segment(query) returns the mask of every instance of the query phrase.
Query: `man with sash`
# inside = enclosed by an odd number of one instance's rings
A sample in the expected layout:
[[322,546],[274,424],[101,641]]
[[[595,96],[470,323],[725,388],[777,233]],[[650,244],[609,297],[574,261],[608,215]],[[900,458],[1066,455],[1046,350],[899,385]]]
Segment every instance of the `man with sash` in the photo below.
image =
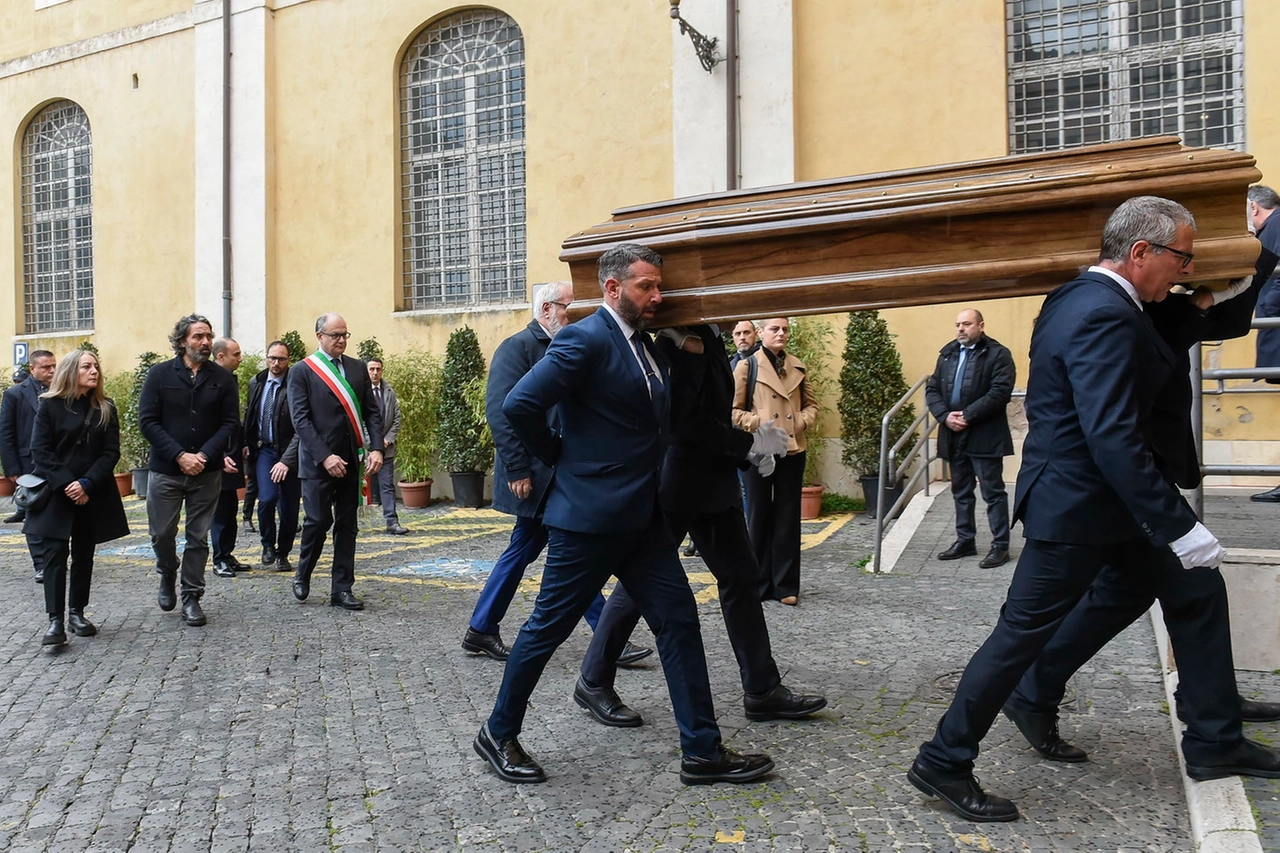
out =
[[305,516],[293,591],[299,602],[308,599],[311,576],[332,526],[334,543],[330,604],[350,610],[363,610],[363,602],[352,593],[357,529],[357,509],[361,496],[362,462],[368,475],[376,474],[383,462],[383,435],[381,414],[372,394],[364,362],[343,355],[350,335],[345,320],[338,314],[328,312],[317,319],[315,329],[320,348],[288,373],[288,401],[299,447],[298,474],[301,480]]

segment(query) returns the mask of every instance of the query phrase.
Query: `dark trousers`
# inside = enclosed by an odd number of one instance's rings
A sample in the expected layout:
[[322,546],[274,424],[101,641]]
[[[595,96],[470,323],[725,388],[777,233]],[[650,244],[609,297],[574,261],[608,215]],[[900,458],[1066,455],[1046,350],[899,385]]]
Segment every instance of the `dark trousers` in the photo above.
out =
[[[278,557],[287,557],[292,550],[298,529],[301,494],[301,482],[295,473],[290,472],[280,484],[271,481],[270,470],[278,462],[279,455],[275,448],[259,448],[255,462],[253,483],[258,484],[258,528],[263,548],[273,550]],[[277,512],[280,522],[277,528]]]
[[235,488],[223,488],[218,497],[210,530],[210,542],[214,564],[226,562],[233,557],[233,553],[237,540],[240,504]]
[[761,575],[759,596],[765,600],[778,600],[785,597],[800,595],[800,546],[801,540],[800,499],[805,463],[805,452],[777,459],[775,471],[770,477],[761,477],[754,466],[743,473],[746,490],[747,524],[753,549]]
[[[499,632],[500,624],[522,580],[525,571],[541,554],[547,543],[547,532],[540,517],[517,516],[508,545],[490,573],[481,592],[469,624],[472,629],[480,633],[491,634]],[[605,604],[603,596],[597,594],[583,617],[595,631]]]
[[44,537],[26,534],[26,539],[29,553],[32,559],[33,565],[36,572],[41,571],[45,566],[44,543]]
[[89,602],[90,590],[95,548],[90,510],[78,506],[75,511],[71,539],[43,538],[43,555],[45,560],[43,585],[47,612],[50,616],[64,616],[68,600],[68,578],[70,587],[69,604],[71,610],[82,610]]
[[992,546],[1008,551],[1010,540],[1010,526],[1008,500],[1003,475],[1003,461],[1002,457],[973,456],[957,452],[950,461],[951,471],[951,488],[956,510],[956,533],[959,540],[972,540],[976,538],[975,509],[975,478],[980,486],[983,499],[987,507],[988,523],[993,537]]
[[209,554],[208,535],[221,488],[222,473],[219,468],[211,466],[196,476],[170,475],[153,471],[149,473],[147,498],[148,526],[159,574],[171,576],[179,571],[179,560],[176,548],[176,535],[180,516],[185,506],[186,514],[185,544],[181,560],[180,592],[183,597],[201,597],[205,587],[205,569]]
[[384,519],[387,525],[391,526],[399,523],[396,507],[395,487],[396,483],[394,456],[384,458],[384,462],[378,473],[373,476],[371,486],[371,501],[381,506]]
[[[738,663],[744,692],[755,694],[765,693],[780,684],[781,678],[772,654],[770,640],[759,595],[759,575],[741,510],[734,508],[713,514],[667,513],[666,518],[672,541],[678,543],[689,533],[700,555],[717,581],[721,609],[729,639]],[[640,618],[640,611],[623,585],[619,584],[609,598],[581,667],[581,674],[591,687],[613,686],[616,673],[616,661]]]
[[685,755],[709,756],[717,753],[722,741],[715,717],[696,605],[673,543],[657,511],[646,530],[612,535],[590,535],[549,527],[549,549],[541,587],[534,610],[519,632],[505,667],[502,684],[488,724],[492,735],[501,739],[516,737],[521,730],[528,702],[549,659],[571,632],[611,574],[618,576],[653,629]]
[[353,585],[357,529],[357,510],[361,494],[360,466],[349,463],[347,475],[341,478],[308,478],[302,480],[302,497],[306,518],[303,524],[297,574],[309,579],[323,550],[329,528],[333,528],[333,566],[331,574],[331,590],[334,594],[351,590]]
[[245,497],[243,503],[243,517],[246,522],[253,517],[255,505],[259,494],[259,481],[256,470],[251,470],[245,486]]
[[1132,565],[1152,560],[1154,548],[1142,539],[1111,545],[1078,545],[1026,539],[994,631],[972,657],[961,678],[954,699],[940,721],[932,739],[921,746],[920,758],[925,764],[942,773],[961,775],[971,772],[980,743],[1020,679],[1046,645],[1105,564]]
[[1153,600],[1159,598],[1179,670],[1178,704],[1187,725],[1182,742],[1184,754],[1190,763],[1202,763],[1243,737],[1231,645],[1227,593],[1221,573],[1215,570],[1185,570],[1167,549],[1157,549],[1159,559],[1125,565],[1106,565],[1018,684],[1009,702],[1026,710],[1056,712],[1065,692],[1067,680],[1117,634],[1148,610]]

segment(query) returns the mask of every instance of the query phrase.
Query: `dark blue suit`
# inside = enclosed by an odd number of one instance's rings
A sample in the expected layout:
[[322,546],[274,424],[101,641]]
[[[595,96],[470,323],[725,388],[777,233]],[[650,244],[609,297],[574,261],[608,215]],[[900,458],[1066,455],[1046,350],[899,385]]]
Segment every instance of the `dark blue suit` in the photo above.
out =
[[1100,273],[1088,272],[1047,296],[1032,336],[1026,407],[1028,428],[1013,515],[1023,521],[1026,542],[995,629],[970,662],[933,738],[921,747],[920,761],[938,773],[962,775],[970,772],[981,740],[1018,682],[1106,563],[1154,572],[1178,562],[1166,545],[1186,534],[1197,521],[1192,510],[1158,470],[1145,436],[1156,396],[1176,364],[1174,354],[1156,332],[1149,318],[1116,281]]
[[[517,434],[536,456],[555,468],[545,499],[544,521],[549,531],[549,549],[541,588],[533,613],[521,629],[506,664],[503,681],[488,726],[495,739],[515,738],[519,734],[529,699],[547,663],[611,574],[623,582],[654,631],[685,755],[704,757],[718,753],[722,737],[716,724],[695,601],[658,507],[659,474],[668,438],[670,370],[649,342],[646,349],[658,362],[662,385],[652,389],[616,319],[605,308],[559,332],[544,356],[512,389],[502,409]],[[547,427],[547,411],[558,405],[560,436]]]

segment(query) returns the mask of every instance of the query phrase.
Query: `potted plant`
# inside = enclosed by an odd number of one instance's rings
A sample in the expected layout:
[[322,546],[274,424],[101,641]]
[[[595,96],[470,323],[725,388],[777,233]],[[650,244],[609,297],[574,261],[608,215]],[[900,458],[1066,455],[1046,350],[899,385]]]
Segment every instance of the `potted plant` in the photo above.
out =
[[385,376],[396,392],[401,414],[401,424],[395,447],[395,462],[401,494],[406,507],[425,507],[431,503],[432,463],[438,444],[437,415],[442,372],[438,357],[419,351],[410,352],[386,357],[384,364]]
[[306,344],[297,330],[289,330],[281,335],[279,339],[287,348],[290,358],[291,364],[297,364],[309,356],[310,352]]
[[820,516],[824,489],[819,472],[820,459],[829,438],[821,434],[822,413],[828,411],[831,397],[831,383],[827,368],[827,355],[834,332],[829,324],[820,318],[789,318],[791,332],[785,350],[805,364],[805,381],[814,395],[820,411],[814,427],[805,434],[806,455],[801,494],[801,519],[813,519]]
[[[103,376],[104,393],[115,403],[122,432],[124,428],[123,416],[123,407],[128,397],[132,384],[132,372],[123,371],[110,376]],[[123,498],[134,493],[131,461],[126,455],[122,447],[120,456],[114,468],[114,475],[118,490]]]
[[[451,474],[455,503],[460,506],[478,507],[482,504],[484,478],[494,459],[492,439],[486,441],[487,425],[483,415],[483,388],[475,389],[484,382],[486,366],[475,331],[465,326],[452,332],[447,345],[438,407],[439,445],[439,461]],[[478,413],[476,403],[477,395],[481,400]]]
[[[902,372],[901,359],[885,322],[874,309],[851,313],[848,321],[840,380],[839,409],[842,447],[841,461],[860,478],[869,516],[877,515],[881,433],[881,422],[884,415],[909,390]],[[896,414],[890,424],[891,434],[899,435],[909,428],[915,417],[914,406],[909,404]],[[891,505],[900,494],[901,481],[886,483],[886,500]],[[890,464],[895,467],[902,462],[905,450]]]
[[121,462],[118,467],[127,467],[132,474],[134,492],[140,497],[145,498],[147,493],[147,479],[149,462],[150,444],[142,434],[138,422],[138,409],[142,387],[151,367],[165,360],[164,356],[152,351],[146,351],[139,356],[137,366],[128,377],[127,385],[122,384],[123,400],[116,398],[120,421],[121,447]]

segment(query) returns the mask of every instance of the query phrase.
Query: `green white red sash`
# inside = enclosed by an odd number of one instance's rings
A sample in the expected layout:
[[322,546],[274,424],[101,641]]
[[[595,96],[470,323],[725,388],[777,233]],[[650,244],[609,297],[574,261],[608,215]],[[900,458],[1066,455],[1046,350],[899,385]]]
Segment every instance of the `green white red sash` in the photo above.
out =
[[358,455],[363,458],[365,451],[363,437],[363,422],[361,408],[352,388],[344,376],[339,371],[331,359],[320,350],[302,360],[337,397],[346,414],[357,443]]

